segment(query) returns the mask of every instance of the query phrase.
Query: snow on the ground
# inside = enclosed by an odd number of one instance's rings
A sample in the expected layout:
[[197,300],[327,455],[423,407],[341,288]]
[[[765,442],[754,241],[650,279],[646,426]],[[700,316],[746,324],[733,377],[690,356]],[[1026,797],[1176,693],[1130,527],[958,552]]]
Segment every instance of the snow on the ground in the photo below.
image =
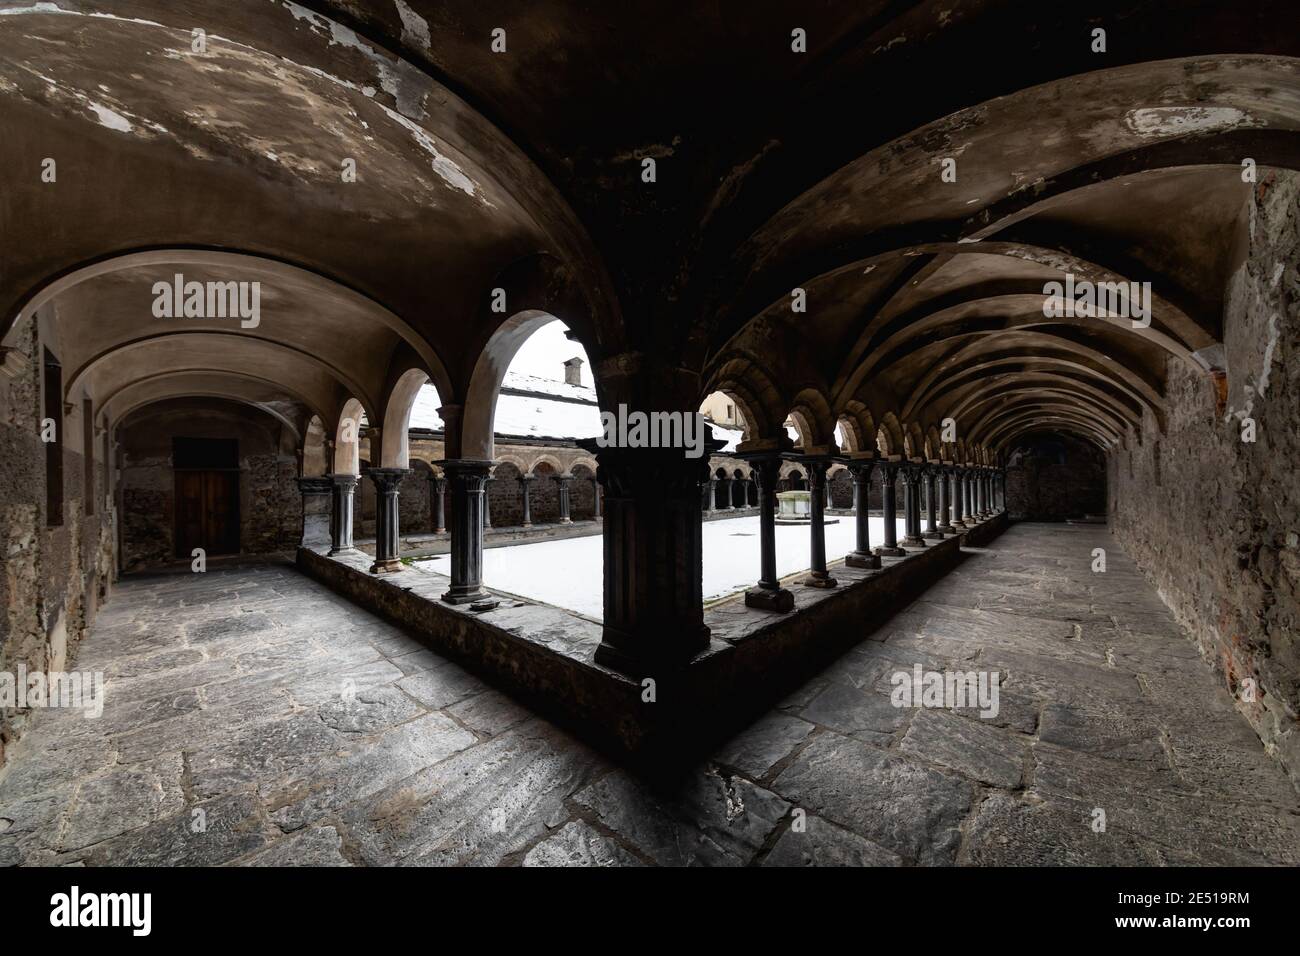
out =
[[[484,584],[489,587],[567,609],[598,620],[602,617],[602,539],[600,535],[484,549]],[[759,577],[759,519],[756,515],[703,523],[703,591],[706,602],[749,588]],[[777,571],[783,577],[810,567],[810,530],[808,525],[776,526]],[[834,515],[838,522],[825,527],[827,561],[839,559],[854,549],[856,519],[850,515]],[[870,534],[873,547],[883,543],[883,518],[870,517]],[[449,556],[441,555],[427,560],[427,566],[440,573],[449,574]],[[904,521],[897,519],[898,539],[904,536]]]

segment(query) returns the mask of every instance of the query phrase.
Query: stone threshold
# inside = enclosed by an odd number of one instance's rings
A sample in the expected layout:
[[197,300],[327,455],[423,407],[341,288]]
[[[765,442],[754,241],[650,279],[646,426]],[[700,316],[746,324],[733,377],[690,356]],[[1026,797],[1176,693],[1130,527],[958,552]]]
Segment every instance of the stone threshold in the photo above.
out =
[[601,638],[601,624],[563,609],[495,591],[501,603],[485,612],[441,602],[449,578],[414,566],[381,575],[370,574],[371,557],[358,550],[330,556],[323,549],[299,548],[296,561],[300,570],[361,606],[405,628],[438,654],[453,659],[517,699],[615,758],[654,773],[682,769],[710,747],[720,743],[888,620],[962,560],[961,548],[984,545],[1008,527],[1007,515],[999,514],[966,531],[884,561],[881,570],[851,569],[838,562],[830,566],[839,586],[831,589],[807,588],[798,582],[806,572],[790,576],[785,586],[794,593],[795,610],[782,614],[745,607],[742,594],[713,603],[704,612],[711,635],[709,647],[684,666],[667,672],[626,675],[597,664],[593,656]]

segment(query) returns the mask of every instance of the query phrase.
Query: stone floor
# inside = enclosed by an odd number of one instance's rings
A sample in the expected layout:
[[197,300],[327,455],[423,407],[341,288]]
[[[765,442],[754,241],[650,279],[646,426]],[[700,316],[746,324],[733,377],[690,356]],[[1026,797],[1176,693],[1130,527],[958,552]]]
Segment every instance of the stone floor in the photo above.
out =
[[[0,778],[0,862],[14,864],[716,864],[1294,864],[1300,862],[1300,801],[1152,591],[1102,528],[1018,524],[963,565],[668,791],[655,791],[390,626],[346,603],[286,565],[267,564],[124,581],[83,647],[77,668],[105,670],[109,683],[105,713],[96,721],[70,711],[41,711]],[[918,662],[928,670],[998,670],[1002,678],[999,715],[892,707],[889,676]],[[1108,549],[1108,571],[1090,573],[1094,547]]]

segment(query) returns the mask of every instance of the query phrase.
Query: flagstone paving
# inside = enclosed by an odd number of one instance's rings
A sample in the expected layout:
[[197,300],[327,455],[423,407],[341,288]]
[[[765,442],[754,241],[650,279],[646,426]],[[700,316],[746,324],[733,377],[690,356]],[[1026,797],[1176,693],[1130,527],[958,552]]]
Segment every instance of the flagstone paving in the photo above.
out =
[[[282,564],[258,563],[188,574],[123,580],[81,649],[77,669],[105,671],[108,687],[103,716],[93,721],[74,711],[41,711],[0,775],[0,864],[448,865],[601,865],[1300,864],[1300,799],[1152,590],[1102,527],[1021,524],[980,551],[671,788],[649,786],[402,632]],[[999,672],[999,712],[893,707],[891,677],[920,664],[925,671]],[[1107,548],[1107,571],[1090,571],[1095,547]]]

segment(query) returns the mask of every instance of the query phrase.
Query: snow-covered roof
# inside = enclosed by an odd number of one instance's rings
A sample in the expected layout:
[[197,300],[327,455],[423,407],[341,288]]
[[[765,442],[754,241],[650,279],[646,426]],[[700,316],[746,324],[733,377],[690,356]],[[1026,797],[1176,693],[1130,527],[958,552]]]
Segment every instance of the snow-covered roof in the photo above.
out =
[[[503,380],[496,407],[494,433],[503,437],[569,440],[596,437],[602,430],[595,389],[508,371]],[[418,394],[411,414],[410,425],[411,429],[443,430],[444,424],[437,410],[441,402],[433,386],[425,386]]]

